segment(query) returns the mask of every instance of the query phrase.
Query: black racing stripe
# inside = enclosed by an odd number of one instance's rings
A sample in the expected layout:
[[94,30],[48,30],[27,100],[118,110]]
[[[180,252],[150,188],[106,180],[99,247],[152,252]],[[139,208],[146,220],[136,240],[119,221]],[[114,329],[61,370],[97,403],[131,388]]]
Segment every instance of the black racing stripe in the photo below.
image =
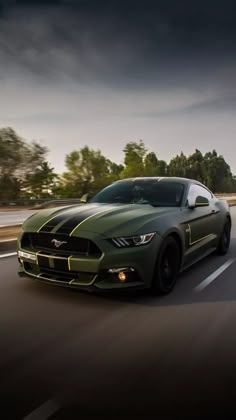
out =
[[[39,229],[39,232],[43,232],[47,233],[52,231],[56,226],[71,215],[71,217],[77,217],[78,213],[78,207],[75,211],[75,209],[71,209],[67,211],[64,211],[50,220],[44,225]],[[79,214],[83,214],[83,213],[88,211],[88,209],[84,209],[79,211]]]
[[52,228],[53,229],[61,222],[65,219],[67,215],[64,213],[65,214],[61,214],[55,217],[43,226],[42,227],[39,231],[40,232],[51,232]]
[[102,206],[96,206],[98,207],[87,209],[86,211],[80,212],[75,216],[74,216],[62,225],[61,225],[59,229],[55,231],[55,233],[60,234],[70,234],[77,225],[86,219],[90,216],[95,215],[97,212],[98,214],[99,209],[102,209]]

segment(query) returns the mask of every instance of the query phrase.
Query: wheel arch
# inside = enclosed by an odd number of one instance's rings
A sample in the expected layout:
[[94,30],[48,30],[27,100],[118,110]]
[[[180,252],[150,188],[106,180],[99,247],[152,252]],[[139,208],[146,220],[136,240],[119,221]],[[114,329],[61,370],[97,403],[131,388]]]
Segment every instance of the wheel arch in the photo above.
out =
[[[170,231],[163,237],[163,241],[158,253],[157,252],[157,257],[155,267],[153,273],[153,277],[151,287],[152,291],[156,294],[165,294],[170,292],[176,283],[177,277],[181,268],[182,258],[182,242],[181,237],[179,233],[175,231]],[[173,242],[175,243],[177,248],[178,248],[180,256],[178,264],[179,265],[175,264],[175,270],[172,275],[173,280],[173,284],[169,288],[163,290],[163,285],[161,285],[160,278],[160,273],[159,273],[161,257],[163,257],[163,253],[166,249],[165,246],[168,246],[171,242],[173,246]],[[169,240],[171,240],[172,241],[167,244],[165,243]],[[172,252],[172,256],[174,255]],[[176,257],[175,260],[176,262]]]
[[183,263],[184,253],[184,248],[183,239],[181,237],[180,233],[178,231],[174,230],[175,231],[169,231],[165,237],[164,236],[164,240],[169,237],[172,237],[177,243],[179,247],[180,252],[180,256],[179,269],[180,270]]
[[232,222],[231,215],[228,213],[227,212],[226,219],[226,220],[230,222],[230,227],[232,227]]

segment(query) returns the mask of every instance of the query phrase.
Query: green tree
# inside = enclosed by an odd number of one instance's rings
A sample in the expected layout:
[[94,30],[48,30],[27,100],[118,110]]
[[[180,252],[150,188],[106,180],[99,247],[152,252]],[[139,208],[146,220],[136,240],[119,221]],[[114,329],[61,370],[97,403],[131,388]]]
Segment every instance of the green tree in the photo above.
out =
[[146,155],[144,160],[145,172],[145,176],[166,176],[167,168],[167,163],[163,160],[158,160],[155,153],[153,152],[151,152]]
[[139,142],[131,142],[127,143],[123,151],[125,155],[124,158],[124,162],[125,166],[124,169],[121,174],[122,178],[125,178],[143,176],[145,173],[145,167],[144,160],[146,153],[146,149],[144,144],[142,140],[139,140]]
[[158,160],[155,153],[153,152],[149,152],[145,157],[144,161],[145,171],[145,175],[148,176],[157,176],[159,175],[159,171]]
[[26,178],[24,185],[25,189],[31,197],[38,198],[46,198],[52,196],[55,191],[57,187],[57,182],[59,178],[57,174],[54,172],[54,168],[50,167],[48,162],[44,161],[35,169],[34,173],[30,173]]
[[181,152],[181,154],[176,156],[173,158],[171,160],[168,166],[168,174],[169,176],[178,177],[188,177],[188,160],[186,156],[185,156],[183,152]]
[[5,128],[1,128],[0,131],[0,176],[13,176],[17,170],[21,167],[24,161],[24,156],[27,151],[27,147],[23,140],[17,134],[12,128],[9,127]]
[[168,165],[167,165],[166,161],[162,160],[158,160],[158,169],[159,167],[158,171],[159,171],[158,175],[162,177],[163,176],[167,176]]
[[207,182],[206,181],[207,175],[205,160],[200,150],[196,149],[194,153],[189,156],[187,160],[187,169],[186,173],[189,178],[195,179],[203,183]]
[[114,164],[103,156],[100,150],[95,151],[86,146],[77,151],[74,151],[67,155],[65,159],[65,163],[67,170],[63,175],[62,180],[62,184],[65,192],[68,197],[80,197],[84,194],[88,193],[93,196],[99,189],[103,188],[116,179],[118,179],[120,172],[123,169],[118,165]]
[[222,155],[218,155],[216,151],[214,150],[205,154],[204,158],[207,171],[207,175],[205,181],[208,187],[214,192],[230,192],[234,186],[234,181],[233,176],[231,172],[230,167],[225,161]]
[[36,142],[28,143],[24,140],[11,128],[0,128],[0,199],[6,199],[10,200],[19,198],[23,195],[25,195],[25,191],[24,187],[27,179],[37,173],[39,169],[43,165],[47,151],[47,149]]
[[21,189],[22,186],[20,181],[15,177],[8,174],[3,174],[0,178],[0,199],[3,200],[13,200],[17,199],[20,195]]
[[119,179],[121,176],[122,171],[124,170],[124,166],[121,164],[117,164],[113,162],[108,159],[107,158],[107,162],[110,175],[114,177],[114,180]]

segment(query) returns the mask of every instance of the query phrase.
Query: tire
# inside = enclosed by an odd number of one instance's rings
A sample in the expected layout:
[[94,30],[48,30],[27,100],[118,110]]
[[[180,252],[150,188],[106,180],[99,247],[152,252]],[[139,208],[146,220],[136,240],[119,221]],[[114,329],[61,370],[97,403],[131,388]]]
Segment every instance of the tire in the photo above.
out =
[[178,275],[180,264],[180,249],[178,244],[173,237],[169,236],[164,240],[157,258],[156,267],[155,265],[151,290],[153,294],[158,295],[162,295],[170,293],[174,287],[176,283]]
[[224,255],[228,252],[230,244],[231,228],[231,224],[229,220],[227,220],[224,226],[223,232],[222,232],[217,249],[217,254],[220,255]]

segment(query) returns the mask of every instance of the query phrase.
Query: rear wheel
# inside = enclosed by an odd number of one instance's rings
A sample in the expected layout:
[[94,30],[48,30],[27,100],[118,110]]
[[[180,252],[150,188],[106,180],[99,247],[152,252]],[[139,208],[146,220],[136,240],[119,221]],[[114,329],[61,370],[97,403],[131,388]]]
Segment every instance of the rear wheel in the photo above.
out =
[[230,245],[231,229],[231,224],[229,220],[227,220],[224,226],[223,232],[222,232],[218,246],[217,251],[218,254],[221,255],[225,255],[228,251]]
[[152,292],[155,294],[167,294],[172,290],[175,285],[177,279],[180,263],[180,250],[178,245],[176,241],[173,237],[167,237],[163,243],[157,258],[156,266],[154,272],[152,284]]

